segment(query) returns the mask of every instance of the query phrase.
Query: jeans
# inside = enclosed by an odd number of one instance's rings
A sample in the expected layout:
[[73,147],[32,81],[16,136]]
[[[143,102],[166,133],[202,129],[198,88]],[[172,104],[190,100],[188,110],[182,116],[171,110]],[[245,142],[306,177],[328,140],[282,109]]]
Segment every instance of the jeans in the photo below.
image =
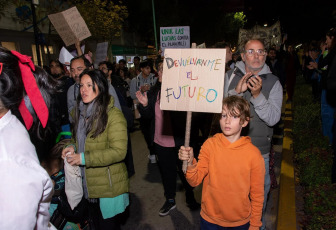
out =
[[335,110],[333,107],[328,104],[326,96],[326,90],[322,90],[321,101],[321,109],[322,127],[323,135],[328,137],[329,139],[329,144],[331,144],[333,139],[333,131],[332,131],[334,119],[334,114]]
[[263,155],[265,163],[265,174],[264,191],[264,200],[262,214],[262,227],[259,229],[263,230],[266,229],[266,225],[265,216],[267,200],[271,185],[271,181],[269,171],[269,153],[265,155]]
[[201,217],[200,218],[200,229],[203,230],[248,230],[250,225],[249,222],[243,225],[235,227],[223,227],[209,222],[205,220]]

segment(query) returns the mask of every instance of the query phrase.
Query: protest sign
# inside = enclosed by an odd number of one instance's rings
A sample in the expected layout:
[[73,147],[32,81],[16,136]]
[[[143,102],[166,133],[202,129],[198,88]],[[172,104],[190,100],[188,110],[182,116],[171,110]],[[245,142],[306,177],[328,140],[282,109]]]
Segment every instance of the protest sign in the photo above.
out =
[[91,34],[86,24],[76,7],[73,7],[69,9],[59,13],[48,15],[48,17],[58,33],[61,37],[65,44],[67,46],[71,45],[75,43],[77,39],[81,41],[85,39],[86,38],[91,36]]
[[265,47],[270,47],[273,45],[280,46],[282,41],[281,36],[281,32],[280,21],[276,22],[276,23],[269,27],[265,27],[257,25],[256,25],[252,28],[248,30],[246,29],[240,29],[239,32],[239,37],[238,44],[242,44],[246,39],[252,35],[258,35],[258,39],[259,38],[264,40]]
[[161,101],[160,106],[161,110],[174,110],[181,111],[204,112],[220,113],[222,110],[222,104],[224,84],[225,64],[226,53],[224,49],[166,49],[163,67],[163,75],[161,91]]
[[108,42],[101,42],[103,43],[98,43],[97,46],[96,51],[95,66],[98,66],[99,63],[103,61],[106,61],[108,48]]
[[188,26],[184,26],[182,27],[160,27],[160,40],[161,50],[163,51],[167,48],[190,48],[190,27]]

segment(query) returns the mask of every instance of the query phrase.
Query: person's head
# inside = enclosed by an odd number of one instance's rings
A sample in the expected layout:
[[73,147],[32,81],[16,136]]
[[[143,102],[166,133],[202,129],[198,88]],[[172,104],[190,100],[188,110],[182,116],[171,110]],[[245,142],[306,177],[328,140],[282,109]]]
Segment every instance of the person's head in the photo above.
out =
[[55,144],[54,146],[50,151],[46,158],[41,162],[42,167],[48,172],[49,176],[51,176],[63,169],[64,163],[63,159],[62,158],[62,151],[65,145],[69,144],[70,143],[70,139],[64,139]]
[[119,63],[119,69],[124,69],[122,68],[127,67],[126,64],[127,64],[125,59],[120,59],[118,63]]
[[232,60],[232,52],[230,44],[226,42],[219,42],[215,44],[214,47],[215,48],[225,48],[226,52],[226,63],[227,63]]
[[309,53],[313,60],[317,59],[321,51],[319,45],[316,41],[312,41],[309,46]]
[[271,61],[273,61],[277,59],[277,53],[276,49],[272,47],[273,48],[270,48],[268,52],[268,56]]
[[336,28],[331,28],[326,34],[326,44],[328,49],[332,49],[335,48],[336,40],[335,38],[336,34]]
[[250,109],[249,104],[246,100],[241,97],[237,96],[230,96],[223,99],[222,113],[219,121],[221,129],[225,137],[229,139],[234,141],[239,139],[242,128],[247,126],[250,119]]
[[104,62],[100,62],[98,65],[98,69],[102,71],[108,79],[110,77],[113,71],[113,64],[111,62],[107,61],[102,61]]
[[[48,109],[50,108],[52,95],[54,95],[60,89],[61,83],[52,78],[47,72],[38,66],[34,66],[30,59],[26,56],[16,52],[15,54],[8,50],[0,46],[0,67],[1,71],[0,76],[0,116],[4,115],[9,110],[21,120],[22,117],[25,122],[32,118],[32,124],[25,123],[27,128],[31,134],[42,140],[48,130],[44,128],[46,124],[42,124],[40,118],[45,122],[46,117],[42,118],[37,115],[42,115],[46,112],[43,110],[43,101]],[[28,75],[33,74],[33,81],[29,82],[29,86],[36,84],[40,93],[25,90],[22,78],[30,79]],[[28,110],[30,114],[24,113],[20,115],[19,112],[19,106],[22,101],[23,103]],[[38,106],[33,106],[31,101],[38,103],[42,104]],[[41,102],[38,96],[39,94],[43,97]],[[24,64],[22,62],[23,58],[25,60]],[[19,62],[22,64],[20,69]],[[22,67],[23,71],[20,71]]]
[[117,72],[117,76],[119,76],[123,79],[126,79],[128,76],[128,69],[129,68],[125,67],[122,69],[118,69]]
[[135,66],[138,66],[140,63],[140,57],[139,56],[135,56],[133,59],[133,62]]
[[0,116],[3,116],[10,109],[18,108],[21,101],[23,97],[23,85],[22,78],[17,76],[21,76],[21,72],[18,65],[18,61],[17,57],[11,54],[10,51],[0,46],[0,71],[1,69],[0,76]]
[[146,77],[144,78],[148,77],[151,72],[151,67],[150,63],[151,64],[148,60],[145,60],[141,62],[140,65],[140,69],[143,77]]
[[295,51],[293,45],[289,45],[287,48],[287,50],[289,53],[293,53]]
[[264,65],[266,60],[266,52],[264,43],[261,39],[253,38],[252,38],[243,43],[241,54],[241,57],[245,64],[246,72],[251,72],[254,74],[258,74],[256,73],[260,72]]
[[63,64],[58,60],[51,60],[49,65],[50,69],[50,74],[55,78],[61,77],[61,76],[65,74],[65,70]]
[[[93,133],[91,137],[95,138],[104,131],[107,123],[107,109],[110,102],[111,98],[109,94],[109,88],[107,79],[102,71],[94,69],[95,70],[85,70],[80,76],[80,94],[77,101],[77,108],[83,106],[92,104],[91,111],[92,115],[87,118],[87,124],[86,135],[93,129]],[[75,123],[73,131],[75,137],[77,131],[80,112],[78,108],[75,112]]]
[[71,76],[75,81],[78,85],[79,83],[79,77],[82,72],[86,69],[88,69],[92,66],[90,62],[82,55],[83,56],[74,57],[76,58],[71,59],[70,64],[70,70]]

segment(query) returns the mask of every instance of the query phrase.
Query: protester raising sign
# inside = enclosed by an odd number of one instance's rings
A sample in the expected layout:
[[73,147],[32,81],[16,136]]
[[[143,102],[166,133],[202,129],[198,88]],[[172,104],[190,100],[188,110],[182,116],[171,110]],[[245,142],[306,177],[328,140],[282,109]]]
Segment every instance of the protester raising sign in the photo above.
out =
[[161,96],[161,102],[160,106],[161,110],[174,110],[181,111],[204,112],[220,113],[222,110],[222,104],[224,84],[225,62],[226,54],[225,49],[166,49],[163,68],[163,74]]
[[66,46],[67,46],[71,45],[75,43],[77,39],[81,41],[85,39],[86,38],[91,36],[91,34],[84,20],[81,16],[79,12],[76,7],[73,7],[69,9],[59,13],[48,15],[49,19],[64,42]]

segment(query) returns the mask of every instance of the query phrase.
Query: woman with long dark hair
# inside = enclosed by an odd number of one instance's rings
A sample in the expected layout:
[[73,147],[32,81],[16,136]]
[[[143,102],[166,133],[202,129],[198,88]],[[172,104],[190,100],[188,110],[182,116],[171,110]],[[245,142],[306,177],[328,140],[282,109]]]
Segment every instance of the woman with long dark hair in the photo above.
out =
[[128,194],[129,184],[126,167],[123,161],[126,155],[127,145],[127,126],[126,121],[121,111],[114,106],[114,99],[109,95],[107,79],[100,70],[86,70],[80,76],[80,94],[77,99],[77,105],[74,112],[74,124],[72,144],[67,146],[62,153],[69,164],[80,166],[82,175],[84,198],[88,200],[89,205],[88,209],[90,217],[97,229],[120,229],[120,224],[117,219],[117,215],[125,211],[125,209],[129,204],[129,196]]

